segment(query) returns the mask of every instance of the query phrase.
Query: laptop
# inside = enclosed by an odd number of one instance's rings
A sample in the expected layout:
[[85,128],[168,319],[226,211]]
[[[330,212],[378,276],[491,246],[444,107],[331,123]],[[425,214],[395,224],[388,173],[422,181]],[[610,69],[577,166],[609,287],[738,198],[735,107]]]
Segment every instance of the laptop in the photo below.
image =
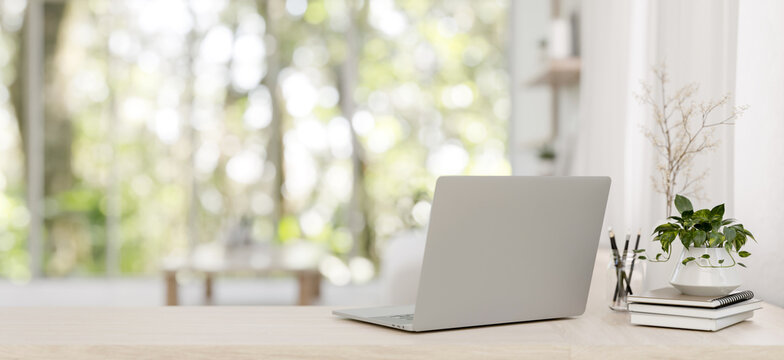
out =
[[408,306],[393,306],[332,311],[336,316],[413,332],[437,330],[578,316],[584,313],[611,181],[609,177],[587,177],[447,176],[437,180],[432,206],[416,303]]

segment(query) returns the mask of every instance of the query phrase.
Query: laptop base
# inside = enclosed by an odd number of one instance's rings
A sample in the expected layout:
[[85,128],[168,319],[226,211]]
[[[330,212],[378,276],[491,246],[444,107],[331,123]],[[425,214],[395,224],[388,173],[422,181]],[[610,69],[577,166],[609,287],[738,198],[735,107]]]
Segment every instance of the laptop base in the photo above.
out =
[[344,318],[360,321],[393,328],[406,331],[414,331],[413,323],[414,305],[406,306],[394,306],[367,308],[340,310],[336,310],[332,312],[335,315]]

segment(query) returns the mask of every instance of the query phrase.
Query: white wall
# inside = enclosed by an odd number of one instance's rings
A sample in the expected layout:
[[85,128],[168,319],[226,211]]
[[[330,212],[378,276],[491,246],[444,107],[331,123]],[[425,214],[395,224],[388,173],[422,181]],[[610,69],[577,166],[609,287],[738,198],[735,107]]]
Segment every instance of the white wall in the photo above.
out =
[[[514,175],[538,175],[539,167],[538,151],[542,144],[551,140],[551,92],[548,86],[530,86],[529,82],[544,72],[549,64],[542,58],[539,46],[540,40],[548,38],[551,20],[551,0],[511,1],[510,22],[510,34],[509,53],[512,102],[511,108],[509,147],[510,160]],[[567,86],[560,89],[559,124],[559,138],[556,145],[561,166],[566,165],[566,150],[573,135],[575,120],[578,115],[578,86]],[[561,0],[561,15],[567,18],[571,13],[580,9],[580,0]],[[567,169],[558,168],[560,174],[565,173]]]
[[735,139],[735,192],[736,216],[759,238],[759,244],[752,244],[749,250],[753,255],[744,261],[750,266],[746,273],[745,285],[767,301],[784,307],[784,235],[780,232],[784,219],[784,137],[784,41],[784,2],[776,0],[758,0],[740,2],[738,26],[737,89],[737,103],[751,106],[736,126]]
[[510,25],[510,40],[509,53],[512,101],[511,108],[509,149],[513,173],[517,175],[533,175],[537,165],[535,146],[548,138],[550,127],[550,93],[546,87],[531,87],[526,84],[541,72],[545,64],[541,60],[538,42],[547,36],[547,31],[550,18],[550,0],[534,0],[532,1],[515,1],[511,2]]

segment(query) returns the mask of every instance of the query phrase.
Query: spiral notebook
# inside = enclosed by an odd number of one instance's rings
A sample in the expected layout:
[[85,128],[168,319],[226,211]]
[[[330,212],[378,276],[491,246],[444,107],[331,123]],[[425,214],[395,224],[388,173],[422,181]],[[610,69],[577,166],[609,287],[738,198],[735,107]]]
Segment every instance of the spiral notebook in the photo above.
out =
[[750,299],[733,304],[717,308],[709,308],[682,306],[638,303],[629,303],[628,307],[629,313],[643,313],[700,318],[714,319],[718,319],[746,312],[757,310],[763,307],[760,299]]
[[685,295],[681,294],[676,288],[667,287],[649,291],[640,295],[632,295],[628,296],[628,301],[634,303],[640,303],[668,305],[685,306],[707,308],[718,308],[754,298],[753,291],[743,291],[719,297],[708,297]]

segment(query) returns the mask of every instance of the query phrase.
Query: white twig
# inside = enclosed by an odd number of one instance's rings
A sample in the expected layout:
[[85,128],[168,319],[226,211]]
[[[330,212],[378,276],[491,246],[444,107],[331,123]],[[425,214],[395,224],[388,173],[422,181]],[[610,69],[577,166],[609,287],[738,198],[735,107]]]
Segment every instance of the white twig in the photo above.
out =
[[707,170],[696,176],[691,176],[691,168],[696,155],[712,150],[719,142],[713,137],[715,128],[724,125],[734,125],[734,121],[740,117],[747,108],[745,105],[736,107],[723,119],[715,122],[710,121],[711,114],[717,109],[722,108],[731,101],[730,93],[718,99],[697,104],[694,99],[700,85],[692,83],[679,89],[667,98],[666,84],[670,81],[665,65],[661,64],[652,68],[658,89],[646,83],[642,82],[642,93],[636,95],[639,102],[650,107],[654,122],[652,129],[643,128],[644,135],[650,140],[660,157],[657,167],[658,175],[651,176],[655,191],[665,194],[667,216],[671,215],[674,196],[679,193],[701,198],[702,182],[707,176]]

